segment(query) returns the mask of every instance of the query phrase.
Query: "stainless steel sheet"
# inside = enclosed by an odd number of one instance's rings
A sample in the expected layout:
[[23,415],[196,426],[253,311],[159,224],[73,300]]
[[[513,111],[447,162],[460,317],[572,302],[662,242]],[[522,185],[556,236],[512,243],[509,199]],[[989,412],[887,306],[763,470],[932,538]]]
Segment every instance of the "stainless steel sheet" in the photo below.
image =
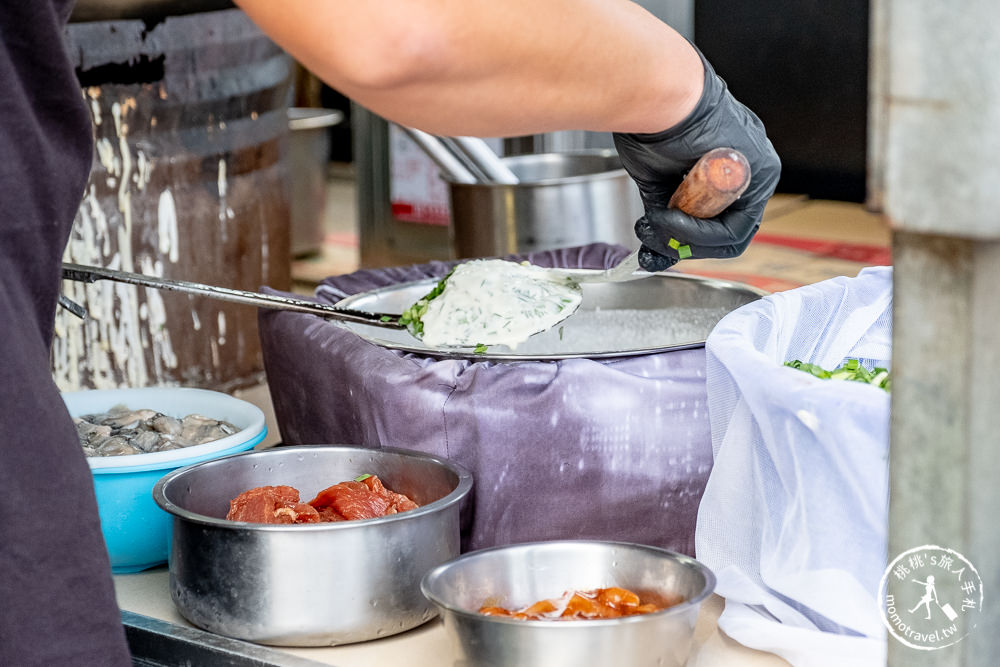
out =
[[[654,353],[702,346],[715,324],[729,312],[766,294],[766,292],[746,284],[668,272],[642,280],[615,283],[583,282],[583,301],[577,312],[558,326],[534,336],[513,350],[504,346],[493,346],[483,353],[475,353],[474,348],[430,348],[404,330],[393,330],[346,321],[342,325],[371,342],[390,348],[433,357],[502,361],[553,360],[572,358],[610,358]],[[338,307],[377,312],[401,312],[432,289],[438,280],[427,279],[378,289],[350,296],[337,303]],[[589,270],[573,270],[585,275]]]

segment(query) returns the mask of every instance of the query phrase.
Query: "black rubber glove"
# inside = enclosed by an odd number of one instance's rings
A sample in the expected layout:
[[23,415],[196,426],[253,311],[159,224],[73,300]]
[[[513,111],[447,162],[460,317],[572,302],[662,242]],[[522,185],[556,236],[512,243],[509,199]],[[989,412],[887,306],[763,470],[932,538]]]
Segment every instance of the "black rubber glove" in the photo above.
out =
[[[759,118],[734,98],[702,54],[698,51],[705,68],[705,81],[703,95],[689,116],[670,129],[654,134],[614,134],[614,142],[625,168],[638,185],[646,214],[636,222],[635,232],[642,244],[639,255],[640,265],[648,271],[661,271],[675,264],[680,258],[674,246],[687,245],[693,258],[728,258],[740,255],[747,247],[760,224],[765,205],[775,189],[780,175],[780,161]],[[686,173],[704,153],[719,147],[734,148],[742,152],[749,162],[751,177],[747,190],[727,209],[716,218],[700,220],[668,206],[668,201]]]

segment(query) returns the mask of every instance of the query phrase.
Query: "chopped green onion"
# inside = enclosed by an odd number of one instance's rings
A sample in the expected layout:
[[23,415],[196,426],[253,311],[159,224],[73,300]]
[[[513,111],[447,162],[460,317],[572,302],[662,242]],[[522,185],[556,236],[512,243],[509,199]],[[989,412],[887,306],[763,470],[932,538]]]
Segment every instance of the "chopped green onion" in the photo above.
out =
[[441,294],[444,290],[447,281],[455,269],[451,271],[440,280],[430,292],[402,312],[399,318],[399,323],[407,327],[411,334],[418,338],[422,337],[424,326],[421,318],[427,311],[429,302]]
[[862,365],[858,359],[847,359],[842,365],[832,370],[827,370],[817,365],[797,360],[788,361],[783,365],[806,372],[820,379],[834,379],[863,382],[891,392],[891,385],[890,370],[880,367],[876,367],[870,371]]
[[692,253],[689,245],[682,245],[676,238],[670,238],[667,245],[673,250],[677,251],[679,259],[685,259],[691,257]]
[[477,344],[474,349],[474,354],[482,354],[486,353],[488,349],[488,345],[484,344]]
[[372,477],[372,475],[367,473],[358,476],[353,479],[353,481],[357,482],[361,482],[371,477]]

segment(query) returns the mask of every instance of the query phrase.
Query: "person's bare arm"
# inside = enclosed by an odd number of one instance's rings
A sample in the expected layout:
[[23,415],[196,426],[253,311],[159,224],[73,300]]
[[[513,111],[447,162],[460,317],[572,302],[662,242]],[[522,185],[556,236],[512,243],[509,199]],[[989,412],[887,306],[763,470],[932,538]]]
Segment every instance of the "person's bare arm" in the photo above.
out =
[[[390,120],[441,135],[514,136],[570,129],[611,131],[624,167],[639,186],[646,214],[636,223],[642,267],[658,272],[687,257],[733,257],[745,251],[760,224],[765,206],[780,177],[780,161],[759,119],[734,98],[707,60],[680,35],[630,0],[236,0],[266,32],[316,75],[347,96]],[[670,196],[687,171],[705,153],[720,146],[742,152],[750,167],[750,187],[725,211],[711,219],[697,219],[670,207]]]
[[702,92],[704,72],[698,55],[683,37],[631,0],[235,0],[259,26],[307,68],[337,90],[384,117],[434,133],[450,135],[511,136],[567,129],[628,132],[657,132],[676,125],[693,109]]

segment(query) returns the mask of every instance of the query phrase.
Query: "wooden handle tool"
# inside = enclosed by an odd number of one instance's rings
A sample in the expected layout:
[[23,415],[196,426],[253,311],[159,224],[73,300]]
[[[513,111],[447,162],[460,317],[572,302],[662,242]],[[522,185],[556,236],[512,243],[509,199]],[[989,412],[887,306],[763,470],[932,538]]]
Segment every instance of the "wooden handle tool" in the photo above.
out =
[[[748,187],[750,179],[749,163],[743,154],[733,148],[716,148],[703,155],[690,170],[669,201],[670,206],[698,218],[711,218],[719,214],[735,201]],[[639,250],[635,250],[614,267],[595,274],[582,274],[575,278],[578,282],[618,282],[655,275],[641,271],[638,258]],[[670,243],[678,252],[682,259],[690,255],[690,249],[678,240],[671,239]]]
[[703,155],[688,173],[669,201],[669,206],[680,210],[692,216],[700,218],[712,218],[719,214],[734,202],[748,187],[750,180],[750,166],[744,155],[735,149],[722,147],[714,149]]

